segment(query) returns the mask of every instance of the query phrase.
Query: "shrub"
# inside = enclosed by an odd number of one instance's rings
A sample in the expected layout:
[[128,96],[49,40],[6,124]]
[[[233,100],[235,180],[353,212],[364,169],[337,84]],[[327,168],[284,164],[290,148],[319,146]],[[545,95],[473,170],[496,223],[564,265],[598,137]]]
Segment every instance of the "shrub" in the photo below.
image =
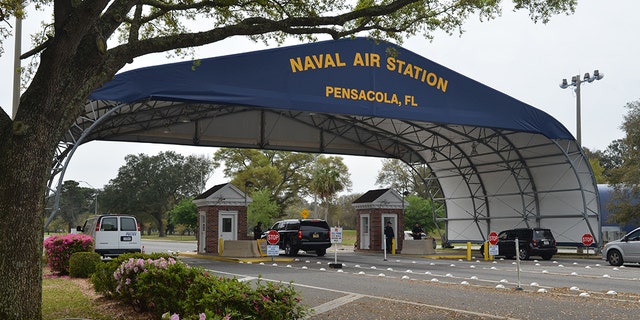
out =
[[118,284],[113,275],[123,262],[127,261],[132,258],[137,259],[156,259],[163,258],[167,259],[175,256],[169,254],[159,253],[146,254],[142,253],[128,253],[119,256],[111,261],[98,265],[95,272],[91,276],[90,280],[94,287],[95,291],[107,297],[116,297],[116,288]]
[[290,284],[286,284],[266,282],[259,279],[253,288],[250,283],[228,278],[208,276],[206,272],[199,275],[189,288],[184,306],[186,319],[198,319],[199,313],[205,313],[207,319],[217,319],[221,317],[255,319],[300,319],[305,317],[309,311],[301,304],[294,287]]
[[76,252],[93,252],[94,244],[92,237],[82,234],[68,234],[63,236],[53,235],[44,240],[45,253],[47,260],[47,264],[52,271],[65,275],[69,273],[69,260],[71,255]]
[[101,258],[100,254],[93,252],[76,252],[71,255],[69,262],[69,274],[71,277],[82,278],[87,278],[95,272],[97,264],[101,264]]
[[100,264],[91,278],[94,288],[105,295],[116,298],[135,307],[138,311],[152,311],[158,318],[167,319],[299,319],[307,317],[308,307],[301,304],[293,285],[267,282],[260,279],[254,285],[234,279],[210,276],[203,268],[192,268],[182,262],[164,254],[147,255],[138,253],[123,255],[110,262]]

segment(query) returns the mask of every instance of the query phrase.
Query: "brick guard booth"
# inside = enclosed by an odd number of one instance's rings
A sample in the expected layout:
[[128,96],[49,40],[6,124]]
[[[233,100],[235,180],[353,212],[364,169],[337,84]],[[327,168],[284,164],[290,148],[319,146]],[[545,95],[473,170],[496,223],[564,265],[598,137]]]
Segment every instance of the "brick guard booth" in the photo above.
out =
[[394,230],[396,241],[396,253],[402,252],[404,233],[404,209],[408,204],[399,193],[392,189],[378,189],[368,191],[359,198],[355,200],[352,204],[357,213],[357,239],[356,250],[382,252],[384,249],[384,237],[383,230],[387,221],[391,221]]

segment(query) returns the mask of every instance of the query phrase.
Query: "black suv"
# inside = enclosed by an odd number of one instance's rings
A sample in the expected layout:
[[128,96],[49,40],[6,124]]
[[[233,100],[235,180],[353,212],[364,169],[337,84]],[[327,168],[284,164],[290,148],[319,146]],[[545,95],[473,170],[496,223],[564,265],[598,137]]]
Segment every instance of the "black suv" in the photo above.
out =
[[325,256],[327,248],[331,247],[330,232],[330,228],[326,221],[318,219],[290,219],[276,222],[270,229],[278,231],[280,238],[279,247],[284,250],[286,255],[293,256],[297,254],[300,249],[307,252],[314,251],[319,256]]
[[[518,229],[513,229],[500,232],[498,236],[498,255],[511,259],[516,255],[515,242],[517,236],[519,245],[519,251],[518,255],[521,260],[525,260],[532,256],[540,256],[544,260],[550,260],[557,252],[556,242],[551,230],[539,228],[522,228]],[[481,247],[481,254],[484,254],[484,243]]]

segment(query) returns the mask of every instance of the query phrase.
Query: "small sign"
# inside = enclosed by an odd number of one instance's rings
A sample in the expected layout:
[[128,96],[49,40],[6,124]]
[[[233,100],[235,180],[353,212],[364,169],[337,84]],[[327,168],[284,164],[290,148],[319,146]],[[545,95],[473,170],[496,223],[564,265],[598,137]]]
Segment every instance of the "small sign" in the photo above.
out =
[[583,245],[588,246],[589,246],[594,243],[594,239],[592,235],[587,233],[582,236],[582,241]]
[[497,245],[498,241],[499,241],[498,236],[498,235],[495,231],[491,231],[488,238],[490,244],[493,245]]
[[497,245],[490,245],[488,249],[489,249],[489,255],[490,255],[494,256],[499,255],[499,246]]
[[277,245],[267,245],[267,256],[278,256],[279,254],[279,246]]
[[332,227],[330,233],[331,231],[331,243],[342,243],[342,234],[343,232],[342,227]]
[[307,219],[309,215],[309,211],[307,209],[303,209],[301,212],[301,216],[303,219]]

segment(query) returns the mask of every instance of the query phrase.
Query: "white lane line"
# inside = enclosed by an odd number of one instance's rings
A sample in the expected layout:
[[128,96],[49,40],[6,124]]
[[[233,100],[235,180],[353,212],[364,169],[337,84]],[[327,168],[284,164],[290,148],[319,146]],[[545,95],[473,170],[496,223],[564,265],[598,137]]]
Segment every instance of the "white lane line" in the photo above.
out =
[[237,279],[238,281],[243,282],[251,281],[259,278],[251,276],[245,276],[247,277]]
[[[340,290],[333,289],[297,283],[289,283],[292,285],[298,287],[302,287],[325,291],[340,293],[350,296],[357,297],[351,301],[354,301],[364,297],[399,303],[401,303],[425,307],[446,311],[476,316],[486,319],[501,319],[514,320],[519,319],[509,317],[477,312],[461,309],[452,308],[404,300],[398,300],[390,298],[378,296],[362,294]],[[237,278],[249,278],[251,276],[220,271],[209,269],[206,270],[213,273],[231,275]],[[277,283],[284,283],[284,281],[261,278],[261,280]],[[312,314],[317,315],[321,313],[316,308],[312,308],[317,311]],[[322,311],[325,312],[330,310],[330,309]],[[344,303],[340,305],[347,304]]]
[[334,309],[346,304],[354,301],[363,297],[363,295],[359,294],[348,294],[348,295],[338,298],[320,305],[313,308],[315,312],[314,311],[314,315],[320,314]]

